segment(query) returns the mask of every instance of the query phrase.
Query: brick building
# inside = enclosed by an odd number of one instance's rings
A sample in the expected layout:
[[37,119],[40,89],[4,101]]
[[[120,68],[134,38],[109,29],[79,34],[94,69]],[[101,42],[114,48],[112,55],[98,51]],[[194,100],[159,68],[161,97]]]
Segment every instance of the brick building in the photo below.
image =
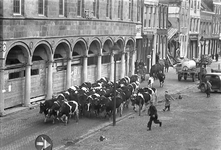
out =
[[[31,102],[46,98],[47,99],[51,98],[53,93],[58,93],[74,85],[78,85],[86,81],[93,82],[102,77],[107,77],[113,80],[114,60],[114,55],[119,55],[117,62],[117,79],[126,75],[130,75],[134,72],[135,46],[136,27],[137,19],[137,0],[106,0],[104,1],[98,0],[8,0],[1,0],[0,5],[1,22],[0,29],[0,92],[0,115],[4,115],[4,109],[19,105],[28,106]],[[112,50],[118,51],[118,54],[113,53]]]

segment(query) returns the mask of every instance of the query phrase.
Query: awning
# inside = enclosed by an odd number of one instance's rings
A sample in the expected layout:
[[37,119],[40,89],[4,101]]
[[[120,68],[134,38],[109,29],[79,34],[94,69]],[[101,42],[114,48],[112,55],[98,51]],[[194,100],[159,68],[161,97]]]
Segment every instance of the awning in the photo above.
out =
[[176,28],[169,28],[168,31],[168,41],[172,39],[172,38],[178,31],[178,29]]

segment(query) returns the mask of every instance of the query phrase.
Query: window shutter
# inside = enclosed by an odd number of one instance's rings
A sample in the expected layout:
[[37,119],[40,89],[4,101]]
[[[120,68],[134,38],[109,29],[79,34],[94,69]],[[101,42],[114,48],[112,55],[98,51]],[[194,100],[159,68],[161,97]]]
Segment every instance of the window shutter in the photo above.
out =
[[25,7],[24,8],[25,4],[25,0],[21,0],[21,15],[24,16],[25,14],[24,15],[25,11],[24,13],[25,9],[24,11]]
[[64,5],[64,16],[67,17],[68,15],[68,11],[67,0],[65,0]]
[[84,0],[82,0],[82,5],[81,10],[82,8],[82,12],[81,16],[84,17],[85,15],[84,4]]
[[45,11],[44,9],[45,13],[45,16],[48,17],[48,0],[45,0],[45,6],[44,4],[45,9],[44,7]]

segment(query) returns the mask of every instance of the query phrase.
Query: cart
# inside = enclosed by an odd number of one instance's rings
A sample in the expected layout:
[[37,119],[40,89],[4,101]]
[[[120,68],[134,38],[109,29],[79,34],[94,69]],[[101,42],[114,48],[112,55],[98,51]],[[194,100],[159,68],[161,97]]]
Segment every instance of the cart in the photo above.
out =
[[190,69],[187,67],[186,66],[182,67],[182,63],[178,63],[176,66],[176,72],[178,75],[178,81],[181,81],[183,77],[184,80],[188,80],[186,79],[191,78],[194,83],[197,78],[199,81],[200,74],[200,64],[198,63],[196,63],[196,67],[194,67]]

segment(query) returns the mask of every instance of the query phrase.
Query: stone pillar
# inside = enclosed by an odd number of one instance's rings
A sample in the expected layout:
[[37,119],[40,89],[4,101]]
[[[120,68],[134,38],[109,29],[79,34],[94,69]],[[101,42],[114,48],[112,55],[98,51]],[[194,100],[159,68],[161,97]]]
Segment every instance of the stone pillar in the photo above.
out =
[[130,71],[129,76],[132,76],[134,74],[135,70],[135,64],[134,66],[135,60],[135,51],[136,53],[135,49],[135,47],[133,51],[131,51],[131,63],[132,61],[131,66],[131,73]]
[[152,64],[153,66],[156,62],[156,54],[157,44],[156,46],[157,39],[157,35],[154,35],[154,39],[152,44],[153,44],[152,48],[153,47],[152,54],[151,58],[152,56]]
[[24,102],[24,106],[28,107],[30,103],[30,99],[31,87],[31,64],[27,64],[26,66],[25,75],[25,95]]
[[98,60],[97,64],[98,62],[97,67],[97,79],[98,81],[101,77],[101,70],[102,60],[102,56],[103,55],[99,54],[97,60],[98,58]]
[[72,60],[69,58],[67,61],[67,65],[66,78],[66,89],[69,89],[71,86],[71,64]]
[[48,64],[48,75],[47,73],[48,77],[47,90],[47,95],[46,99],[51,99],[52,97],[53,92],[52,87],[52,66],[53,62],[51,61],[49,61]]
[[[4,94],[5,90],[4,89],[5,84],[4,86],[4,69],[2,66],[0,69],[0,116],[4,116],[5,115],[4,108],[5,107],[4,100],[5,99]],[[0,62],[0,66],[1,64],[3,62]]]
[[126,68],[127,73],[126,71],[126,75],[128,75],[128,65],[127,66],[128,63],[128,57],[129,57],[127,54],[127,64],[126,65],[127,67],[125,68],[125,53],[123,52],[121,56],[121,71],[120,78],[126,77],[125,76],[125,70]]
[[111,54],[110,57],[110,81],[112,81],[113,83],[114,79],[114,54]]
[[87,66],[88,60],[87,56],[84,56],[83,61],[83,79],[82,83],[87,81]]

